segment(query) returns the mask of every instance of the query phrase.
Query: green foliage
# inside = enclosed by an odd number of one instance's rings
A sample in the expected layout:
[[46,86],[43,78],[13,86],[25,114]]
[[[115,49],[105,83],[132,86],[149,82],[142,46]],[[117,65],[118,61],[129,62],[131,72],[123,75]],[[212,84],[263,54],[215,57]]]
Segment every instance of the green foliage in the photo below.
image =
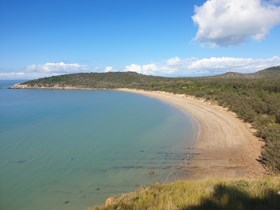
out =
[[243,210],[251,209],[258,210],[264,210],[268,209],[273,210],[278,210],[280,205],[280,198],[277,193],[280,188],[280,178],[266,178],[259,180],[231,180],[227,181],[211,180],[206,180],[178,182],[160,185],[159,183],[148,188],[140,189],[132,193],[127,194],[115,199],[111,204],[104,207],[95,207],[94,210],[111,210],[115,209],[130,210],[134,210],[151,209],[156,210],[167,209],[190,210],[231,210],[229,209],[236,210],[236,209]]
[[264,128],[262,136],[266,141],[265,149],[262,151],[262,155],[263,159],[272,170],[280,172],[280,138],[279,140],[280,135],[280,127],[279,125],[275,125],[273,126],[269,126],[265,128]]
[[231,73],[219,76],[198,78],[172,78],[148,76],[130,72],[92,73],[85,73],[65,75],[46,78],[29,81],[24,83],[32,87],[61,87],[96,88],[104,88],[108,89],[121,88],[129,88],[170,92],[180,94],[190,95],[216,101],[221,105],[228,108],[237,114],[237,116],[247,122],[251,123],[258,131],[258,136],[262,138],[266,143],[263,153],[263,162],[273,171],[280,172],[280,157],[277,152],[279,151],[280,137],[280,67],[274,67],[252,74],[243,75],[235,73]]
[[280,124],[280,112],[279,110],[276,114],[276,123]]

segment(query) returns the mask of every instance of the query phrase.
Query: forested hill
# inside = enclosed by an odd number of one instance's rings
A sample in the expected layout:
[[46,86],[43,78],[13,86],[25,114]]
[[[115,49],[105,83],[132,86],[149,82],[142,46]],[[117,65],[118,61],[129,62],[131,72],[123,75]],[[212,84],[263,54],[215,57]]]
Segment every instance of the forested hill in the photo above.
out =
[[216,76],[216,77],[221,78],[246,78],[250,79],[263,78],[271,78],[280,77],[280,66],[275,66],[277,67],[272,67],[259,71],[255,73],[247,74],[243,74],[235,72],[228,72],[224,74]]
[[275,77],[279,77],[280,75],[280,66],[275,66],[277,67],[266,68],[268,69],[262,70],[254,74],[251,75],[256,75],[258,77],[271,77],[271,78]]
[[107,73],[81,73],[64,75],[56,76],[28,81],[22,84],[37,87],[42,87],[40,86],[48,87],[52,87],[56,86],[65,87],[69,86],[73,87],[96,88],[108,88],[133,87],[149,83],[150,84],[154,82],[158,83],[159,82],[167,78],[148,76],[144,75],[133,72],[109,72]]
[[276,172],[280,172],[280,80],[280,67],[272,67],[253,74],[248,74],[244,75],[236,73],[229,73],[219,76],[195,78],[171,78],[148,76],[131,72],[99,73],[85,73],[64,75],[34,80],[23,83],[19,88],[38,88],[42,87],[59,88],[73,87],[80,88],[135,88],[147,90],[155,90],[164,91],[181,94],[191,95],[215,101],[222,106],[227,107],[238,115],[242,119],[246,122],[251,123],[253,127],[257,129],[256,135],[263,139],[266,144],[262,153],[261,159],[270,170]]
[[161,77],[149,76],[140,74],[133,72],[119,72],[97,73],[83,73],[63,75],[44,78],[33,80],[28,81],[22,84],[32,87],[68,87],[93,88],[129,88],[160,89],[164,88],[169,90],[174,91],[174,89],[182,88],[187,89],[191,88],[193,82],[198,83],[202,82],[205,83],[221,81],[221,79],[230,79],[234,81],[234,79],[274,79],[280,77],[280,67],[273,67],[251,74],[243,74],[231,72],[225,74],[212,77],[190,78],[173,78]]

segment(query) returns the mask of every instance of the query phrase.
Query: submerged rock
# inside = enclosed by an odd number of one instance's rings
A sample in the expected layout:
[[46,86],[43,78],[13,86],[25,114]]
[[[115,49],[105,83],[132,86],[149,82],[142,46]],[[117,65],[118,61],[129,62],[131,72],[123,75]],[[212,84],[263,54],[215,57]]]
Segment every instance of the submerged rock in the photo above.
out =
[[155,175],[155,170],[154,172],[153,170],[149,172],[149,175]]
[[80,198],[84,199],[85,198],[88,196],[84,195],[80,195]]

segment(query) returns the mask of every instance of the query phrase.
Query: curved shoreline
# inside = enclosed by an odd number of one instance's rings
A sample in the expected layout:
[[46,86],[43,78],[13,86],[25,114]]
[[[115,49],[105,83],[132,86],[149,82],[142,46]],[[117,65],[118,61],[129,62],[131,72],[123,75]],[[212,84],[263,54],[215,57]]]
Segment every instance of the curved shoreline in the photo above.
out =
[[265,170],[258,161],[261,154],[261,149],[264,144],[261,140],[254,136],[253,131],[250,125],[245,123],[238,118],[235,113],[231,112],[220,106],[191,97],[164,92],[156,91],[149,91],[130,89],[119,89],[117,90],[143,95],[164,101],[174,106],[191,115],[191,117],[197,121],[200,126],[200,131],[199,138],[195,147],[195,150],[197,154],[186,167],[188,172],[186,179],[195,179],[219,177],[220,178],[232,178],[239,177],[254,178],[264,176]]
[[[120,89],[112,89],[114,90],[127,92],[144,95],[150,97],[166,102],[188,113],[197,123],[200,127],[200,131],[198,140],[195,146],[195,153],[197,154],[186,166],[187,172],[186,179],[197,179],[218,177],[219,178],[254,178],[261,177],[265,174],[265,170],[258,160],[260,160],[261,150],[265,143],[255,136],[254,135],[254,131],[250,125],[237,118],[236,114],[220,106],[213,104],[202,99],[198,99],[192,96],[188,96],[159,91],[148,91],[122,88]],[[54,86],[56,87],[30,87],[26,85],[15,84],[12,88],[17,89],[53,89],[76,90],[98,90],[92,88],[74,87],[70,86],[64,87]],[[105,91],[110,89],[101,89]]]

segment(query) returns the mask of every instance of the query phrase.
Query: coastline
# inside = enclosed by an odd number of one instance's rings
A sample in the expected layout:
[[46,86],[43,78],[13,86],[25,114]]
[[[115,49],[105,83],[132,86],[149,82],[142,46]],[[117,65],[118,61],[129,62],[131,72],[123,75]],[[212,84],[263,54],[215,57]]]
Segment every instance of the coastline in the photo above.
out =
[[195,148],[197,154],[186,167],[188,172],[186,179],[220,178],[256,178],[261,177],[265,174],[265,170],[258,160],[261,154],[261,149],[264,143],[253,134],[254,131],[250,125],[237,118],[236,114],[220,106],[192,97],[157,91],[148,91],[132,89],[118,89],[116,90],[121,91],[144,95],[150,97],[166,102],[188,113],[191,117],[197,121],[200,127],[200,133]]
[[22,84],[18,83],[20,84],[15,84],[10,87],[10,89],[38,89],[55,90],[109,90],[105,88],[100,88],[96,89],[92,88],[79,87],[69,86],[62,86],[64,87],[58,86],[51,87],[41,86],[36,86],[38,85],[32,86]]
[[50,87],[37,86],[33,87],[17,84],[12,87],[14,89],[52,89],[75,90],[113,90],[127,92],[135,94],[139,94],[157,99],[170,104],[176,107],[191,116],[192,119],[198,123],[199,129],[198,138],[194,150],[196,154],[191,161],[186,164],[187,173],[185,179],[223,178],[258,178],[265,175],[265,170],[258,160],[261,154],[261,150],[265,143],[254,135],[254,131],[250,125],[237,118],[236,114],[222,107],[202,99],[198,99],[192,96],[188,96],[159,91],[149,91],[123,88],[119,89],[98,89],[68,86],[62,87],[58,86]]

